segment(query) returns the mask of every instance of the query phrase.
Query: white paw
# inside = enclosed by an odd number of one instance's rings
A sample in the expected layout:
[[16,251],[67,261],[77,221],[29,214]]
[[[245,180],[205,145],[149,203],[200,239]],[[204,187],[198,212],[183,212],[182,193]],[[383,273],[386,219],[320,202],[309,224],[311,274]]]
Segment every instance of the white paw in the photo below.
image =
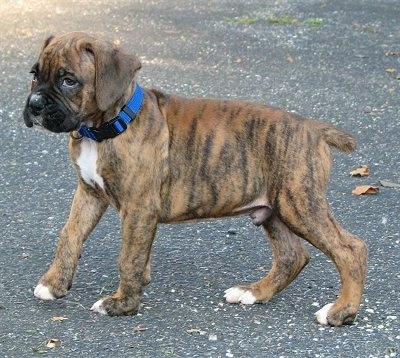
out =
[[328,325],[329,323],[327,317],[328,317],[328,313],[330,309],[333,305],[333,303],[328,303],[330,304],[326,304],[325,306],[315,313],[316,318],[318,323],[324,325]]
[[104,315],[107,315],[107,313],[103,306],[102,307],[103,300],[101,299],[94,303],[90,310]]
[[41,284],[38,284],[35,289],[34,292],[34,294],[37,298],[48,301],[50,300],[54,300],[55,298],[54,296],[47,287]]
[[225,291],[225,295],[224,296],[227,302],[230,303],[255,304],[257,300],[250,290],[248,290],[238,287],[232,287]]

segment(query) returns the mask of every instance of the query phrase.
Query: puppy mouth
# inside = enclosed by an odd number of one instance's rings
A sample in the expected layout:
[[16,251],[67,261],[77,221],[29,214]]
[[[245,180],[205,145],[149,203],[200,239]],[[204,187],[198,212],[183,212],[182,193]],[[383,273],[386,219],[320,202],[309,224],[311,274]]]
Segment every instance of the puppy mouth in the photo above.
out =
[[27,110],[25,110],[24,114],[24,121],[26,126],[30,128],[31,127],[36,126],[43,127],[43,119],[41,115],[37,116],[32,114],[26,113],[25,112],[27,112]]
[[24,109],[23,113],[23,117],[25,125],[30,128],[34,126],[38,126],[42,127],[43,125],[42,126],[43,119],[41,115],[36,115],[32,112],[28,106],[27,105]]
[[77,118],[71,118],[60,121],[55,120],[51,117],[45,117],[41,115],[35,115],[31,113],[24,116],[24,121],[26,126],[30,128],[34,126],[40,127],[56,133],[69,132],[79,129],[80,125],[80,120]]
[[36,126],[47,129],[52,132],[58,133],[65,132],[70,132],[76,130],[80,127],[80,120],[79,116],[72,115],[67,111],[52,105],[46,106],[42,111],[38,112],[27,105],[24,110],[23,115],[24,121],[26,126],[30,128],[31,127]]

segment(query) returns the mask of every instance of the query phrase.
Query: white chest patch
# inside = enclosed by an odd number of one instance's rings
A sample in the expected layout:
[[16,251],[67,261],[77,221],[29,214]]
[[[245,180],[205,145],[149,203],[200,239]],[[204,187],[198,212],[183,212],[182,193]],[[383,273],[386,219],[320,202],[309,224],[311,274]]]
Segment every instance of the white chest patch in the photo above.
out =
[[97,169],[97,162],[98,156],[97,147],[97,143],[87,138],[83,138],[81,144],[81,151],[79,156],[76,161],[76,163],[79,167],[81,176],[84,181],[88,184],[94,187],[95,183],[103,189],[104,189],[104,185],[103,178],[98,174]]

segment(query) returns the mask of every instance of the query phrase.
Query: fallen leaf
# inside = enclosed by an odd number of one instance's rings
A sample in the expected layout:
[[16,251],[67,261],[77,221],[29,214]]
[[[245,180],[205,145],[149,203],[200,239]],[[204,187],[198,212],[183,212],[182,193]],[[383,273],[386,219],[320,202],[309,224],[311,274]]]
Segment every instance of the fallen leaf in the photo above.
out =
[[386,72],[390,74],[394,74],[398,71],[394,68],[388,68],[384,70],[386,71]]
[[381,186],[391,188],[400,188],[400,184],[399,183],[395,183],[383,180],[380,180],[379,182]]
[[357,186],[352,192],[353,195],[363,195],[367,194],[370,195],[374,195],[379,193],[379,188],[371,185],[363,185],[361,186]]
[[364,177],[369,176],[369,167],[365,165],[361,165],[360,167],[354,170],[350,171],[349,175],[351,176],[360,177]]
[[62,342],[58,339],[51,339],[46,342],[46,346],[47,348],[51,348],[51,349],[56,347],[60,345],[61,343]]
[[207,332],[204,331],[199,328],[195,328],[187,330],[187,333],[191,334],[196,333],[201,335],[205,335]]
[[294,62],[294,58],[292,56],[288,56],[287,59],[287,60],[289,63],[293,63]]
[[391,51],[393,50],[386,52],[386,56],[400,56],[400,51]]
[[69,320],[68,319],[67,317],[57,316],[55,316],[51,318],[52,321],[57,322],[61,322],[65,320]]
[[146,331],[147,329],[147,328],[141,325],[138,325],[134,327],[133,330],[135,333],[139,333],[143,331]]

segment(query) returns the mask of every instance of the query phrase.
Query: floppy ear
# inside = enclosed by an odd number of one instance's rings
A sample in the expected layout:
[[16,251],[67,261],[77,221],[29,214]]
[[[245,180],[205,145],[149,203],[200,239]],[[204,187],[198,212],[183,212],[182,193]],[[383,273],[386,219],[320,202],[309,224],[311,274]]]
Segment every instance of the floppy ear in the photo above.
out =
[[42,48],[42,51],[46,48],[54,37],[53,35],[52,35],[48,37],[45,41]]
[[96,41],[88,44],[86,48],[94,54],[95,70],[95,85],[97,106],[100,110],[105,111],[117,101],[121,97],[122,97],[134,79],[136,71],[141,68],[141,63],[137,57],[126,53],[115,45],[105,41]]

